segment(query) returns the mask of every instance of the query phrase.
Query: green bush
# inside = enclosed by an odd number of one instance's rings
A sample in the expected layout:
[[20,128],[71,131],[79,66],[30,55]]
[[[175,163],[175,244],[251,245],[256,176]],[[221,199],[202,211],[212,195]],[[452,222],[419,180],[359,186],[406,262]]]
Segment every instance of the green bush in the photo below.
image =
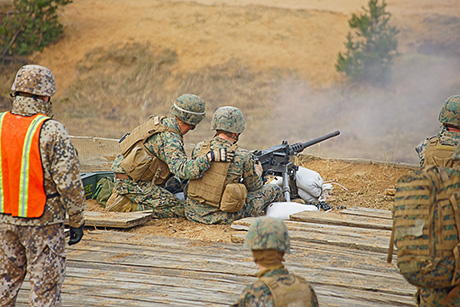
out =
[[360,15],[353,14],[351,19],[348,22],[350,28],[354,30],[354,34],[348,33],[345,45],[347,50],[344,54],[338,53],[338,59],[335,66],[337,71],[344,73],[351,81],[360,82],[378,83],[386,81],[389,73],[392,62],[392,58],[396,52],[397,44],[397,40],[396,35],[400,32],[397,28],[389,25],[391,14],[385,11],[386,5],[384,0],[379,5],[378,0],[369,0],[368,4],[368,8],[362,7],[365,13]]
[[41,50],[50,43],[56,40],[63,33],[62,26],[58,21],[57,10],[60,5],[65,5],[71,3],[71,0],[14,0],[14,10],[6,13],[0,26],[0,47],[2,57],[19,55],[22,56],[27,55],[37,50]]

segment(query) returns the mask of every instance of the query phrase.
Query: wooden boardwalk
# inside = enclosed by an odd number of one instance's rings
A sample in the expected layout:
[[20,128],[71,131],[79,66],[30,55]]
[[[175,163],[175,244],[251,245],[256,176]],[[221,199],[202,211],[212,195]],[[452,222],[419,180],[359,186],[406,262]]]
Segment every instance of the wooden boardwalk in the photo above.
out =
[[[212,243],[195,240],[171,238],[114,231],[97,230],[87,233],[82,242],[67,249],[67,273],[63,288],[63,306],[228,306],[234,303],[245,286],[256,279],[253,275],[257,270],[250,253],[242,247],[245,231],[253,219],[249,218],[235,222],[232,227],[241,230],[232,236],[233,243]],[[291,216],[291,221],[286,221],[291,235],[292,252],[285,257],[285,265],[289,270],[306,278],[315,289],[321,306],[414,306],[412,297],[415,290],[397,272],[394,266],[386,263],[386,253],[390,236],[391,214],[387,210],[345,209],[341,213],[303,212]],[[18,306],[27,306],[29,284],[26,280],[18,298]]]

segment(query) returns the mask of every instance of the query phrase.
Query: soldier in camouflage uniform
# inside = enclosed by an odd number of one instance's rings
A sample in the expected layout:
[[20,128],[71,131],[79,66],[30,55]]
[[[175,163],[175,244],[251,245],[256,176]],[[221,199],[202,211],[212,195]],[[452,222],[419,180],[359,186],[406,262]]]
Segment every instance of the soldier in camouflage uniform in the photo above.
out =
[[211,130],[215,130],[216,134],[212,140],[198,143],[192,151],[192,157],[198,158],[210,150],[226,149],[234,153],[234,159],[229,163],[214,163],[210,169],[206,171],[202,178],[189,181],[185,209],[187,219],[206,224],[228,224],[235,220],[246,217],[263,215],[266,208],[270,203],[282,200],[282,191],[279,186],[272,184],[263,185],[260,175],[256,173],[254,157],[249,151],[238,147],[236,143],[245,126],[245,121],[241,112],[238,108],[227,106],[216,109],[211,124]]
[[249,230],[244,243],[244,247],[250,249],[252,252],[255,263],[259,266],[260,270],[257,274],[258,280],[250,286],[247,286],[239,297],[237,303],[232,306],[241,307],[255,307],[262,306],[266,307],[281,306],[292,306],[313,307],[318,306],[318,301],[314,289],[301,277],[290,273],[284,267],[282,263],[284,254],[290,252],[290,240],[287,229],[283,221],[279,219],[268,217],[261,217],[254,221]]
[[436,165],[444,167],[452,167],[452,155],[456,145],[458,144],[460,137],[460,95],[453,95],[446,100],[443,107],[440,112],[439,116],[439,120],[442,124],[442,128],[438,135],[430,137],[424,140],[415,148],[420,160],[420,166],[432,165]]
[[0,142],[1,146],[0,169],[0,306],[14,306],[18,292],[28,272],[30,279],[29,306],[61,306],[61,288],[65,275],[65,247],[64,220],[67,212],[69,217],[70,233],[69,245],[78,243],[82,237],[84,224],[83,211],[86,206],[77,153],[70,141],[69,135],[63,125],[52,119],[52,105],[50,99],[55,92],[55,81],[52,73],[49,69],[36,65],[25,65],[18,72],[11,89],[14,99],[11,112],[0,113]]
[[169,184],[181,180],[199,178],[211,166],[210,162],[231,159],[231,153],[227,154],[226,150],[212,152],[192,160],[188,160],[184,147],[183,136],[201,122],[205,115],[205,103],[200,97],[190,94],[184,94],[176,99],[170,110],[170,117],[151,116],[147,121],[122,138],[120,145],[122,152],[115,160],[112,166],[115,176],[115,192],[108,201],[106,211],[132,211],[153,210],[153,217],[158,218],[184,217],[184,202],[173,194],[182,188],[181,184]]
[[452,156],[454,168],[433,166],[411,173],[400,178],[396,186],[395,206],[393,212],[394,223],[389,252],[389,262],[391,262],[393,251],[393,237],[398,249],[397,267],[399,271],[408,282],[417,287],[415,298],[417,307],[429,307],[460,306],[460,272],[458,268],[459,260],[458,256],[460,231],[458,221],[460,205],[459,198],[460,166],[460,145],[457,145]]

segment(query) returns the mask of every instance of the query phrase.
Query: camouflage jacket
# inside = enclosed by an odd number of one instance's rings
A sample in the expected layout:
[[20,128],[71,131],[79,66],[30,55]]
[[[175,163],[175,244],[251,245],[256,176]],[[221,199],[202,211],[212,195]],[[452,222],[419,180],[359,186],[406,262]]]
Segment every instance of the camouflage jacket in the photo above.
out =
[[[263,185],[262,179],[257,174],[254,167],[255,163],[253,156],[249,151],[238,147],[235,153],[235,156],[229,168],[225,184],[232,183],[244,183],[249,193],[260,189]],[[222,212],[218,208],[205,203],[201,204],[187,197],[186,202],[189,206],[187,207],[202,216],[215,212]],[[210,147],[212,150],[231,147],[233,144],[229,141],[216,136],[211,140]],[[204,142],[199,142],[194,148],[192,152],[192,158],[197,156]]]
[[[48,196],[57,192],[59,196],[48,198],[45,207],[43,215],[39,218],[22,218],[16,217],[6,214],[0,214],[0,222],[24,226],[41,226],[59,223],[63,223],[67,212],[69,216],[69,224],[73,227],[80,227],[84,220],[83,211],[86,207],[83,185],[80,174],[80,165],[77,153],[71,142],[65,127],[60,123],[54,120],[48,120],[43,125],[40,134],[40,151],[43,167],[45,192]],[[42,103],[38,103],[33,98],[17,96],[13,103],[12,113],[19,115],[30,116],[38,113],[47,114]]]
[[[161,160],[167,164],[171,173],[182,179],[192,179],[201,177],[203,172],[208,169],[211,165],[207,157],[205,156],[199,157],[188,161],[179,127],[175,118],[167,117],[162,120],[162,124],[177,131],[178,133],[167,131],[155,134],[148,138],[144,144],[148,150]],[[119,173],[124,173],[123,169],[119,166],[123,158],[120,154],[115,160],[112,166],[112,171]]]
[[[274,302],[271,293],[267,285],[261,280],[257,280],[254,284],[246,287],[239,297],[237,303],[231,306],[238,307],[256,307],[260,306],[269,307],[274,307]],[[289,273],[285,268],[281,268],[273,270],[262,271],[258,273],[258,277],[269,277],[276,278],[276,282],[286,285],[290,285],[294,283],[294,275]],[[311,306],[318,306],[318,302],[316,294],[311,287]]]
[[458,143],[460,139],[460,132],[448,131],[446,126],[442,126],[442,128],[440,132],[435,136],[430,137],[425,139],[419,143],[419,144],[415,149],[419,157],[420,161],[420,166],[423,166],[425,159],[425,152],[428,145],[431,139],[435,138],[439,138],[439,143],[443,145],[446,145],[457,146]]

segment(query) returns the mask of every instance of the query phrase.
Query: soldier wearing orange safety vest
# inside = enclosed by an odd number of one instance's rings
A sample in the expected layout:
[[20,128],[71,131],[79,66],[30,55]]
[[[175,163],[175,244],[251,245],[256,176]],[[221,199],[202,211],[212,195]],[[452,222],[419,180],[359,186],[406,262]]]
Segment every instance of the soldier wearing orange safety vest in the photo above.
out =
[[47,68],[37,65],[25,65],[17,73],[12,88],[13,106],[11,111],[0,113],[0,306],[14,306],[18,292],[27,272],[31,283],[29,303],[32,306],[61,306],[61,287],[65,273],[65,247],[64,220],[67,212],[69,217],[70,233],[69,245],[78,243],[82,239],[84,226],[83,211],[86,206],[82,181],[80,175],[80,166],[77,155],[64,126],[52,118],[51,96],[55,93],[55,81],[52,72]]

